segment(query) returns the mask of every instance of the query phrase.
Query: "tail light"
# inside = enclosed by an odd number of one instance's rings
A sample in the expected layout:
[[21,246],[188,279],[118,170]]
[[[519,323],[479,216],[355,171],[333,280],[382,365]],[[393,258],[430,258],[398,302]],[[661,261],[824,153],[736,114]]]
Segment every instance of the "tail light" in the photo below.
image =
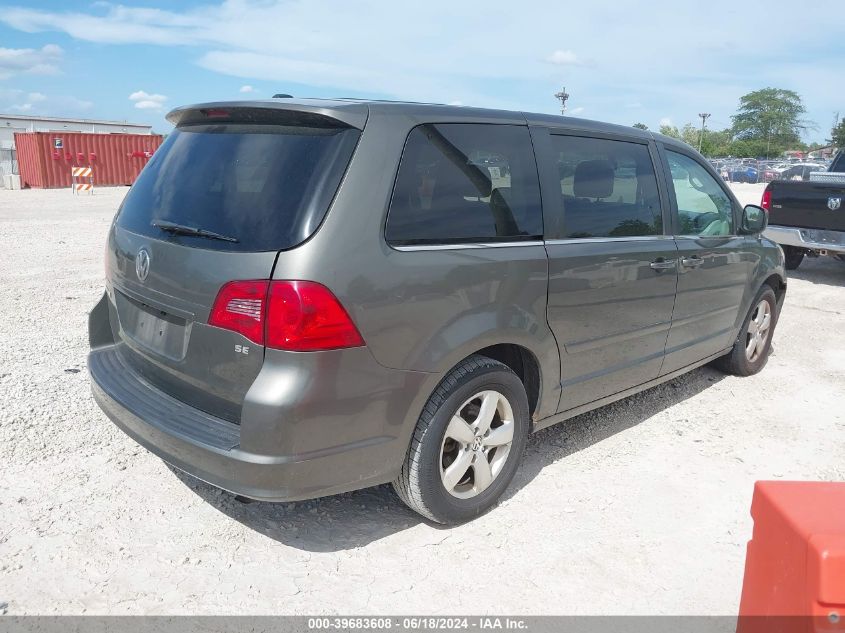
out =
[[230,111],[223,109],[206,109],[201,111],[204,113],[207,118],[228,118],[230,115]]
[[235,281],[225,284],[219,292],[209,318],[208,324],[237,332],[254,342],[272,348],[293,351],[315,351],[363,346],[364,342],[359,332],[346,311],[328,288],[315,282],[303,281],[259,281]]
[[239,333],[257,344],[263,344],[264,338],[264,317],[266,310],[266,301],[268,281],[262,280],[255,281],[235,281],[227,283],[219,291],[209,318],[209,324],[218,327],[231,330]]
[[762,197],[760,206],[768,212],[771,210],[771,190],[768,186],[764,191]]

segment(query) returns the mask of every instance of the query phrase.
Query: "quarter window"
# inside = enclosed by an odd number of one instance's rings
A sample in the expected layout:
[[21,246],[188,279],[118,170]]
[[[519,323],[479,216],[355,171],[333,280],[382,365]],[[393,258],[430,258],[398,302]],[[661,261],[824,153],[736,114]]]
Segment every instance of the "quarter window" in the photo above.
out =
[[537,171],[528,129],[520,126],[477,124],[426,124],[414,128],[408,136],[399,169],[386,225],[386,240],[393,245],[440,244],[537,239],[542,236],[542,213]]
[[636,143],[596,138],[553,135],[551,141],[559,175],[563,209],[563,223],[550,237],[578,238],[645,236],[662,234],[662,216],[656,176],[647,146]]
[[734,224],[731,200],[719,184],[702,165],[688,156],[667,150],[667,157],[677,204],[679,225],[678,229],[679,235],[725,236],[734,234]]

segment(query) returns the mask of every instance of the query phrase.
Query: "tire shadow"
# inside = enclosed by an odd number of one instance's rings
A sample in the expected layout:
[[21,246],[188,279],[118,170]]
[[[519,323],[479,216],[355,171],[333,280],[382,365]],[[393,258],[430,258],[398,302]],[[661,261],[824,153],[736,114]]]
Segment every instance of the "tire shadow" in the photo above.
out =
[[[445,531],[451,528],[427,521],[406,507],[388,484],[358,491],[306,501],[286,503],[244,502],[234,495],[193,478],[172,466],[168,466],[185,485],[216,509],[247,527],[284,545],[311,552],[332,552],[358,548],[423,523]],[[533,480],[545,467],[634,426],[668,408],[698,394],[725,377],[719,371],[705,366],[661,385],[538,432],[530,437],[522,465],[501,499],[508,499]]]
[[502,499],[508,499],[530,483],[545,467],[637,425],[669,408],[701,393],[711,386],[728,377],[723,373],[707,365],[662,384],[592,411],[579,415],[537,432],[530,437],[522,465]]

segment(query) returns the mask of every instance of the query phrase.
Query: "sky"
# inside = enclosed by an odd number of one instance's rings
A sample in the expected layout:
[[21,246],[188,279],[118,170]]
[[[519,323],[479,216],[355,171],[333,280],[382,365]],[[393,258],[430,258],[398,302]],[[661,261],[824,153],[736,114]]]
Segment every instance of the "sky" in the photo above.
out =
[[709,112],[708,128],[727,128],[743,94],[763,87],[793,89],[802,96],[811,124],[806,141],[825,141],[837,110],[845,114],[845,11],[840,0],[817,0],[806,6],[793,0],[769,0],[765,2],[662,0],[536,0],[523,3],[467,0],[357,0],[236,0],[214,1],[144,0],[130,3],[21,0],[11,3],[0,1],[0,112],[121,120],[152,125],[157,132],[170,130],[165,114],[176,106],[207,101],[269,98],[280,92],[300,97],[355,97],[422,101],[559,114],[560,103],[553,97],[563,86],[570,95],[566,114],[626,125],[642,122],[655,131],[662,123],[699,125],[698,113]]

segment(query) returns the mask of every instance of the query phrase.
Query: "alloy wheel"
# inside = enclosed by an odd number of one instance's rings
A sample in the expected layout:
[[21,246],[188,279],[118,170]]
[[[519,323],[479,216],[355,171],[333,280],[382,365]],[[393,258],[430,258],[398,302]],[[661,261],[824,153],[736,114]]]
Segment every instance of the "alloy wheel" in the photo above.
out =
[[513,411],[510,403],[504,395],[495,390],[486,390],[476,394],[464,402],[453,415],[446,429],[440,452],[440,472],[442,485],[453,496],[464,499],[474,497],[488,488],[502,471],[513,443],[515,425]]
[[746,335],[746,341],[745,352],[747,360],[752,363],[757,361],[763,353],[769,336],[771,326],[772,314],[771,307],[768,301],[762,300],[756,307],[749,322]]

